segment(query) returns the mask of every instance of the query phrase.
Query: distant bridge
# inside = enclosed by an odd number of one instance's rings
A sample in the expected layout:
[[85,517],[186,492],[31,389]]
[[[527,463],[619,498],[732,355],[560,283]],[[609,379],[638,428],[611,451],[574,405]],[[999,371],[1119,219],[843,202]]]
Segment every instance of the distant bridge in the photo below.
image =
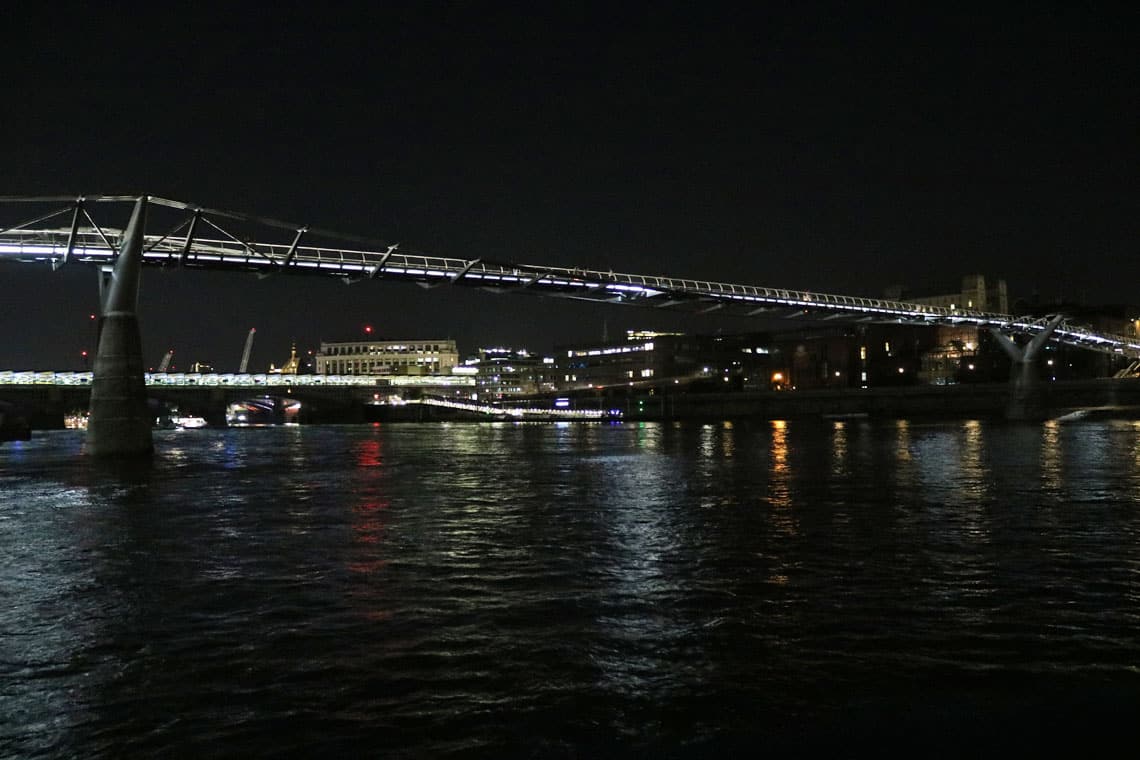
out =
[[[350,388],[447,389],[474,389],[474,377],[453,375],[316,375],[265,373],[144,373],[145,384],[149,387],[165,387],[238,388],[248,392],[263,389],[338,387]],[[77,386],[92,385],[94,372],[52,371],[0,371],[0,386],[10,385],[19,386],[36,385]]]
[[[430,407],[464,413],[481,418],[521,421],[530,420],[614,420],[623,416],[619,410],[562,406],[552,403],[544,405],[502,407],[470,400],[476,384],[472,376],[328,375],[178,373],[144,373],[147,396],[158,402],[177,406],[182,412],[202,416],[215,425],[225,424],[227,405],[234,403],[255,403],[257,399],[275,399],[267,408],[276,410],[282,400],[301,401],[307,406],[305,418],[329,421],[362,421],[367,416],[363,410],[370,407],[409,408]],[[40,420],[56,420],[56,424],[88,404],[95,379],[94,372],[0,371],[0,397]],[[314,404],[318,411],[307,411]]]
[[[951,308],[872,298],[664,276],[438,256],[401,250],[399,245],[358,238],[246,214],[210,209],[184,202],[144,195],[154,226],[162,212],[167,216],[165,231],[143,235],[142,264],[155,267],[253,272],[261,276],[297,274],[337,277],[349,283],[375,280],[413,282],[427,288],[449,285],[475,287],[494,292],[544,295],[596,302],[702,313],[919,325],[966,325],[1051,340],[1098,351],[1140,359],[1140,339],[1094,331],[1060,316],[1036,319],[956,307]],[[136,203],[140,196],[92,196],[0,197],[0,260],[60,268],[77,262],[111,268],[122,246],[124,233],[118,226],[97,222],[94,212]],[[31,212],[17,219],[13,208]]]

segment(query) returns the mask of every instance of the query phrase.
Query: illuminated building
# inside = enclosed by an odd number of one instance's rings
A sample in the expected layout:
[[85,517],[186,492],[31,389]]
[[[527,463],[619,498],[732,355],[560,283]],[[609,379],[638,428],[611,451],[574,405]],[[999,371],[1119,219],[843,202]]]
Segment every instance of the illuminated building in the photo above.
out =
[[629,330],[624,341],[569,345],[556,348],[554,382],[559,390],[598,389],[621,386],[636,387],[683,384],[687,387],[729,390],[752,386],[764,373],[758,368],[767,366],[768,351],[760,336],[752,334],[725,336],[692,335]]
[[479,348],[475,356],[465,360],[463,369],[474,372],[478,399],[488,401],[493,401],[516,396],[526,396],[556,389],[553,381],[554,359],[533,354],[524,349],[494,348]]
[[299,359],[296,352],[295,343],[291,348],[291,354],[289,359],[282,367],[278,368],[271,364],[269,370],[269,374],[298,374],[299,364]]
[[944,385],[960,382],[964,367],[967,372],[975,372],[977,380],[986,377],[977,368],[981,343],[989,341],[975,327],[957,326],[940,326],[930,328],[936,336],[936,345],[922,354],[919,381],[931,384]]
[[962,277],[960,292],[926,295],[911,292],[899,285],[889,289],[885,294],[885,298],[924,305],[1006,314],[1010,313],[1007,286],[1004,279],[999,279],[989,287],[983,274],[970,274]]
[[317,375],[374,375],[379,374],[402,375],[429,375],[450,374],[460,361],[455,341],[451,339],[383,340],[371,339],[362,341],[338,342],[321,342],[319,351],[315,356]]
[[[769,342],[771,358],[770,389],[775,390],[856,387],[866,383],[866,340],[861,339],[858,329],[847,327],[819,327],[773,334]],[[766,387],[762,384],[758,388]]]
[[[991,348],[988,333],[971,326],[940,326],[930,328],[932,339],[920,341],[919,361],[915,378],[920,382],[935,384],[948,384],[992,379],[992,358],[981,354],[989,354]],[[911,293],[900,287],[889,290],[886,297],[924,305],[1005,314],[1011,313],[1006,281],[999,278],[990,285],[981,273],[962,276],[960,292],[929,295]]]

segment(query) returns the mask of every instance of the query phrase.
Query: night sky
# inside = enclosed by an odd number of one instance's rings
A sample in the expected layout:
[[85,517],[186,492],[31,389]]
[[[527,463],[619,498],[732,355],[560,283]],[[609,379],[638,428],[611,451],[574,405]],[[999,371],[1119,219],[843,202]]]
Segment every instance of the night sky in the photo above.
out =
[[[39,9],[4,10],[3,194],[143,192],[401,243],[402,250],[872,295],[893,284],[948,292],[970,271],[1007,279],[1012,297],[1140,304],[1138,6],[1067,3],[986,4],[888,12],[874,5],[755,4],[766,11],[712,3],[670,4],[398,4],[365,12],[334,3],[45,4]],[[233,372],[250,326],[258,329],[253,368],[285,361],[292,339],[304,350],[323,340],[355,339],[367,323],[389,338],[454,336],[464,352],[495,343],[537,349],[636,328],[744,331],[760,323],[414,285],[146,270],[141,305],[144,351],[153,365],[172,347],[177,367],[201,359]],[[79,266],[56,273],[13,264],[0,267],[0,369],[77,369],[94,336],[87,315],[97,307],[96,274]]]

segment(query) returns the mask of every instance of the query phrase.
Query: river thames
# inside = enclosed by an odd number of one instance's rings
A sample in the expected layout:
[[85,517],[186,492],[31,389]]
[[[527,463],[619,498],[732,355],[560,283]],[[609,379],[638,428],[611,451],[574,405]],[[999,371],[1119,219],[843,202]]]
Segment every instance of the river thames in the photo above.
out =
[[1046,423],[793,420],[787,422],[588,424],[437,423],[157,431],[154,461],[136,467],[100,465],[82,456],[83,432],[56,431],[0,446],[0,757],[219,757],[343,755],[385,757],[700,757],[717,752],[793,755],[819,750],[856,757],[896,748],[930,756],[990,755],[1072,746],[1088,753],[1131,735],[1140,697],[1140,428],[1135,420]]

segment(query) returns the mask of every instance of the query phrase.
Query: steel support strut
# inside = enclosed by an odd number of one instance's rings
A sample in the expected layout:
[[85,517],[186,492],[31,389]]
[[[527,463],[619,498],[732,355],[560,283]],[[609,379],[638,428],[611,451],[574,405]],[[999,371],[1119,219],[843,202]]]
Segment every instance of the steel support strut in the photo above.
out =
[[110,277],[103,294],[99,336],[94,365],[86,445],[87,452],[94,456],[124,458],[151,454],[153,450],[152,431],[153,420],[148,409],[137,309],[146,215],[147,197],[143,196],[137,200]]
[[79,225],[80,218],[83,213],[83,198],[78,198],[76,203],[67,243],[67,248],[61,260],[57,263],[53,261],[53,269],[58,269],[59,267],[67,264],[75,248],[76,237]]
[[1064,319],[1064,315],[1054,315],[1026,346],[1021,347],[1009,336],[992,327],[990,332],[1011,359],[1010,382],[1010,396],[1006,410],[1006,418],[1013,420],[1023,420],[1041,417],[1044,412],[1044,394],[1034,362],[1041,349]]

